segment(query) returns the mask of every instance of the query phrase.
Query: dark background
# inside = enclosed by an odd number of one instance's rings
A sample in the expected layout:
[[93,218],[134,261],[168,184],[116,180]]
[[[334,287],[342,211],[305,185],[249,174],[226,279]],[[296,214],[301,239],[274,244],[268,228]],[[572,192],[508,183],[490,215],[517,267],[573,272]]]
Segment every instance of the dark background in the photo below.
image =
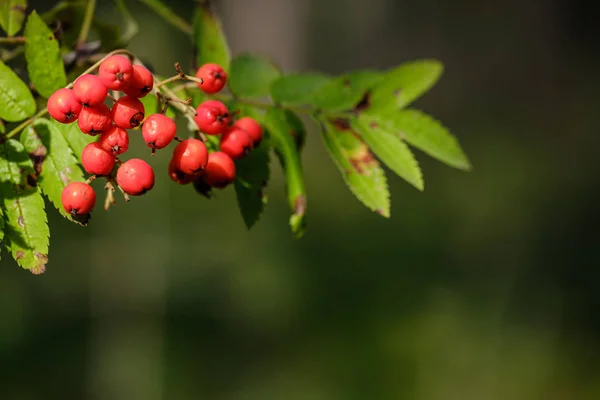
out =
[[[251,50],[277,59],[286,71],[313,70],[336,73],[359,68],[389,68],[415,58],[438,58],[447,65],[441,82],[414,105],[441,119],[457,135],[475,167],[470,174],[454,170],[418,152],[427,188],[422,194],[391,174],[392,220],[368,212],[348,191],[312,128],[303,157],[309,201],[309,232],[298,242],[289,234],[282,173],[275,162],[268,210],[254,229],[248,233],[237,210],[233,189],[209,202],[170,182],[166,174],[167,154],[160,154],[152,161],[159,172],[156,188],[146,196],[97,214],[88,229],[71,225],[56,212],[49,212],[52,234],[50,260],[46,274],[37,277],[19,269],[3,250],[0,272],[0,399],[261,399],[562,400],[600,398],[600,329],[598,283],[599,204],[600,56],[599,16],[592,1],[504,0],[405,1],[395,0],[225,0],[216,2],[234,54]],[[173,61],[190,64],[190,41],[138,2],[128,1],[142,29],[130,47],[163,75],[171,74]],[[181,16],[192,15],[192,1],[167,2]],[[99,10],[110,22],[118,17],[111,2],[100,2]],[[132,155],[144,152],[142,141],[134,141]],[[39,9],[49,8],[49,2],[39,1]]]

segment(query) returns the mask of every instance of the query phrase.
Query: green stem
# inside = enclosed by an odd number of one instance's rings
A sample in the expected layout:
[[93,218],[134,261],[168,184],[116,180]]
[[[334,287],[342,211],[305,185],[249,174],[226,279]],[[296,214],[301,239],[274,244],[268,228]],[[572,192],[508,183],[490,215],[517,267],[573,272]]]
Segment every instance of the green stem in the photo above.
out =
[[20,36],[17,36],[13,37],[0,37],[0,44],[18,44],[25,43],[26,39],[24,37]]
[[96,4],[96,0],[88,0],[81,29],[76,43],[76,49],[81,48],[85,43],[87,39],[91,26],[94,14]]
[[154,0],[138,0],[147,6],[169,23],[183,32],[189,35],[193,34],[193,27],[184,19],[180,17],[162,3],[162,2]]
[[16,48],[11,51],[8,51],[3,54],[2,58],[2,62],[7,62],[20,55],[25,52],[24,51],[24,47],[21,46]]
[[[35,119],[40,118],[47,114],[48,110],[46,107],[32,117],[24,121],[5,135],[5,138],[10,138],[16,135],[25,128],[33,123]],[[93,65],[81,74],[82,75],[88,74],[96,70],[104,60],[115,54],[126,54],[133,58],[133,53],[123,49],[118,49],[107,54]],[[74,80],[65,87],[68,88],[72,88],[74,84]]]

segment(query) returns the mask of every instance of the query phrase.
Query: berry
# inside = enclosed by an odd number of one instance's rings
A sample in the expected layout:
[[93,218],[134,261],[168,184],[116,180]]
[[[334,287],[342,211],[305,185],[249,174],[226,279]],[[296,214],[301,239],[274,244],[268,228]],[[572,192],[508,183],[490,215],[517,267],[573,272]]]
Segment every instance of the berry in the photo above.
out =
[[203,65],[197,70],[196,74],[196,78],[202,79],[204,83],[197,83],[198,87],[204,92],[208,94],[213,94],[221,91],[225,85],[227,81],[227,75],[223,68],[220,65],[212,63],[208,63]]
[[209,154],[208,162],[206,167],[202,176],[203,181],[211,187],[219,188],[223,188],[234,182],[236,175],[236,168],[233,159],[224,152],[214,152]]
[[250,136],[253,142],[254,147],[258,146],[262,140],[263,132],[260,124],[254,119],[246,116],[239,119],[233,124],[234,127],[238,127],[246,131]]
[[133,75],[133,67],[130,61],[127,57],[120,55],[113,55],[103,61],[100,65],[98,75],[105,87],[112,90],[122,90],[126,88]]
[[114,124],[123,129],[131,129],[137,127],[143,121],[145,111],[143,103],[139,99],[129,96],[125,96],[118,99],[114,104],[111,111]]
[[82,108],[78,120],[78,126],[83,133],[94,136],[107,131],[113,126],[113,123],[110,110],[104,103],[94,107],[86,107]]
[[201,131],[209,135],[217,135],[226,131],[230,124],[231,116],[228,109],[222,102],[215,100],[209,100],[200,104],[196,109],[196,115],[194,118],[196,123]]
[[51,117],[60,123],[67,124],[75,121],[78,117],[82,108],[81,103],[76,99],[72,89],[62,88],[52,93],[52,95],[48,98],[47,105],[48,111]]
[[200,140],[191,138],[183,141],[176,146],[173,153],[172,162],[174,163],[174,167],[182,172],[182,173],[190,175],[197,175],[204,170],[208,161],[208,151],[205,144]]
[[169,164],[168,168],[168,172],[171,179],[177,183],[183,185],[191,183],[196,178],[195,176],[186,174],[177,168],[176,164],[172,158]]
[[151,166],[143,160],[135,158],[127,161],[121,165],[117,171],[116,178],[117,183],[125,193],[134,196],[142,195],[153,188],[155,181],[155,175]]
[[87,214],[93,209],[96,201],[96,194],[92,187],[88,184],[83,182],[71,182],[63,189],[61,197],[62,204],[65,211],[73,216]]
[[76,79],[74,84],[73,91],[75,98],[85,107],[93,107],[104,103],[108,93],[108,89],[104,85],[98,76],[90,74],[85,74]]
[[154,83],[154,79],[152,73],[148,69],[143,66],[139,65],[133,65],[133,71],[132,76],[128,85],[124,90],[127,95],[131,97],[140,98],[146,96],[153,88]]
[[85,170],[90,174],[101,176],[109,175],[115,164],[115,156],[101,147],[100,143],[94,142],[85,146],[82,152],[82,164]]
[[106,132],[102,133],[97,143],[106,151],[116,156],[117,155],[122,154],[128,150],[129,142],[129,137],[127,131],[123,129],[116,126],[114,126]]
[[174,121],[162,114],[152,114],[144,122],[141,129],[143,138],[148,147],[155,149],[161,149],[169,145],[173,140],[176,134],[176,125]]
[[220,142],[220,150],[235,160],[240,159],[247,155],[253,149],[253,141],[249,134],[243,129],[236,127],[232,127],[222,135]]

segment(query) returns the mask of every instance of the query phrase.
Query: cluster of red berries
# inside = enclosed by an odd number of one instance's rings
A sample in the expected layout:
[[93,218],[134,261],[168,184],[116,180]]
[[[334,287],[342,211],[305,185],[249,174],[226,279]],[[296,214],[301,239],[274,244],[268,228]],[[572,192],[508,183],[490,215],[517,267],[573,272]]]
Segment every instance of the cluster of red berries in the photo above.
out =
[[[176,122],[161,113],[152,114],[145,119],[144,105],[139,99],[151,92],[154,86],[153,74],[142,65],[134,65],[126,56],[114,55],[105,59],[100,65],[97,75],[83,74],[74,83],[72,89],[66,88],[59,89],[49,97],[47,106],[50,116],[61,123],[68,124],[76,121],[83,135],[99,136],[97,140],[87,145],[81,154],[82,164],[87,173],[97,177],[109,177],[117,165],[115,180],[123,192],[132,196],[142,195],[154,187],[155,179],[154,169],[145,161],[136,157],[122,163],[117,157],[126,152],[129,146],[129,135],[127,131],[141,126],[141,134],[146,145],[154,151],[165,148],[176,139],[180,141],[174,149],[168,169],[170,178],[181,185],[199,181],[208,187],[223,188],[234,182],[236,174],[234,160],[244,157],[251,149],[259,144],[262,138],[262,128],[253,118],[243,117],[231,124],[231,113],[221,101],[207,100],[197,107],[194,119],[200,131],[208,135],[220,135],[220,150],[210,153],[202,140],[192,138],[183,140],[176,138]],[[91,186],[84,182],[72,182],[66,186],[62,193],[62,201],[65,211],[75,216],[88,214],[96,204],[96,194]],[[206,94],[213,94],[222,90],[227,83],[227,74],[218,64],[205,64],[197,70],[198,85]],[[110,108],[105,104],[109,90],[123,93]]]

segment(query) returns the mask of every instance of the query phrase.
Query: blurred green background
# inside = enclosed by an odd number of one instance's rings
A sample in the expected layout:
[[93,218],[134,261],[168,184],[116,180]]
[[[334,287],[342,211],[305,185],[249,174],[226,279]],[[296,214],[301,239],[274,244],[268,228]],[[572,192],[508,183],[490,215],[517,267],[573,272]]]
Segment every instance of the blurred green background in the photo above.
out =
[[[250,233],[241,220],[231,188],[210,202],[171,182],[166,174],[167,152],[151,159],[158,172],[156,188],[148,195],[96,214],[87,229],[71,225],[56,212],[49,213],[52,234],[49,269],[40,277],[19,269],[4,251],[0,271],[0,399],[119,399],[334,400],[340,399],[483,400],[600,399],[600,329],[597,258],[600,188],[599,140],[600,37],[599,12],[591,1],[504,0],[500,1],[308,0],[223,0],[216,3],[235,55],[248,50],[273,57],[288,71],[313,70],[336,73],[359,68],[389,68],[415,58],[438,58],[447,65],[440,84],[414,105],[441,119],[459,138],[475,167],[471,174],[453,170],[419,153],[427,190],[421,194],[390,173],[393,217],[389,221],[367,211],[348,191],[312,127],[303,157],[308,195],[309,229],[303,240],[294,240],[287,227],[288,216],[281,170],[274,162],[268,210]],[[171,74],[174,60],[190,65],[190,41],[136,0],[128,2],[142,29],[129,47],[163,75]],[[191,16],[193,1],[167,2],[180,16]],[[109,21],[118,21],[112,2],[99,2],[98,11]],[[130,155],[147,153],[141,140],[134,142]],[[50,8],[52,2],[37,1],[38,11]]]

